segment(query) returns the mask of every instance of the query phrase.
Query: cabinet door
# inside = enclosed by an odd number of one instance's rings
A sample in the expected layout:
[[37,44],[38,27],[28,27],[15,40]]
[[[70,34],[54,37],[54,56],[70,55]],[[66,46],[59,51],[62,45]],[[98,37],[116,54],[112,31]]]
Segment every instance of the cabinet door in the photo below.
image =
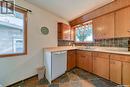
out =
[[83,51],[77,51],[77,67],[78,67],[87,71],[92,72],[92,61],[93,63],[92,59],[91,52]]
[[81,54],[83,53],[81,51],[77,51],[77,67],[81,68],[82,70],[84,66],[84,60],[85,56]]
[[122,63],[119,61],[114,60],[110,60],[110,80],[116,83],[121,84],[121,72],[122,68],[121,70]]
[[70,26],[65,24],[63,24],[63,40],[71,40],[71,35]]
[[71,27],[69,25],[62,23],[58,23],[58,40],[71,40]]
[[87,72],[92,72],[93,67],[92,69],[93,61],[92,56],[90,52],[87,53],[86,51],[87,54],[83,55],[85,56],[84,65],[84,70],[89,71]]
[[63,38],[63,34],[62,31],[63,33],[62,27],[62,23],[58,23],[58,40],[62,40]]
[[115,32],[115,37],[129,37],[130,36],[130,32],[127,31],[130,31],[130,7],[123,9],[116,12],[115,19],[116,23],[115,21],[116,26],[115,24],[116,27]]
[[70,40],[73,41],[74,41],[74,29],[72,27],[70,30],[71,35],[70,33],[71,37]]
[[114,36],[114,13],[110,13],[112,14],[108,14],[97,18],[93,20],[94,36],[94,39],[102,39],[113,38]]
[[126,85],[130,85],[130,63],[126,62],[123,62],[123,84]]
[[75,53],[76,55],[75,50],[69,50],[67,53],[67,70],[73,69],[76,65],[76,58]]
[[93,58],[93,73],[98,75],[104,78],[109,79],[109,59],[103,58]]

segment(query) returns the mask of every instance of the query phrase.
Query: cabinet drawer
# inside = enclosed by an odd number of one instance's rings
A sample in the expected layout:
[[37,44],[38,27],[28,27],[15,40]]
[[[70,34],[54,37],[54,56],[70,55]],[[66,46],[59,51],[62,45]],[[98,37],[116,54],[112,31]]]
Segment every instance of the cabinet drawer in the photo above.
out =
[[77,54],[82,55],[86,55],[91,56],[92,54],[92,52],[84,51],[77,51]]
[[70,55],[77,53],[75,51],[75,50],[69,50],[67,51],[69,56]]
[[93,55],[93,57],[104,58],[109,58],[109,55],[111,54],[99,52],[94,52]]
[[119,61],[126,62],[130,62],[130,56],[126,55],[124,55],[112,54],[110,57],[110,59]]

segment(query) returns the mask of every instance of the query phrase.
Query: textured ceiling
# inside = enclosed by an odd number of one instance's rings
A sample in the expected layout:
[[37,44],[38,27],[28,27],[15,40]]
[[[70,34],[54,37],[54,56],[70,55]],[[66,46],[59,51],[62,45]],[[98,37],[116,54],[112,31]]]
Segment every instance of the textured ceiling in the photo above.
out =
[[107,4],[113,1],[114,0],[26,0],[29,2],[42,8],[47,10],[52,13],[69,21],[74,19],[80,16],[93,10],[105,5],[106,4]]

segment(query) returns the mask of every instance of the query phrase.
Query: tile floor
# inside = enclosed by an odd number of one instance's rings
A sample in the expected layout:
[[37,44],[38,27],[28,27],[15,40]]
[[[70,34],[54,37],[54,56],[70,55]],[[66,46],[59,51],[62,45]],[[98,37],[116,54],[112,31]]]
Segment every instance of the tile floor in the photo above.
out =
[[52,84],[49,84],[47,80],[44,78],[43,80],[39,81],[38,81],[37,77],[34,77],[25,81],[20,82],[12,86],[9,87],[115,87],[118,85],[114,83],[110,81],[109,81],[97,76],[92,74],[80,69],[76,68],[77,69],[74,69],[69,72],[68,72],[60,77],[53,81]]

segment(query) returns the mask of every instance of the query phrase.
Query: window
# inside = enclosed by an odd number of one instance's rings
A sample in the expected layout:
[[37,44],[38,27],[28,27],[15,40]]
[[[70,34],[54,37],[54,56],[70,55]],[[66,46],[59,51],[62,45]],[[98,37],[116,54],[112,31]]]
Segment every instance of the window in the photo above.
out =
[[85,23],[84,23],[80,25],[77,25],[75,28],[75,42],[81,43],[85,43],[86,41],[86,43],[93,42],[93,34],[92,21],[90,21]]
[[27,13],[24,11],[17,8],[16,7],[15,14],[0,14],[0,56],[2,57],[7,56],[11,56],[22,55],[27,53],[27,23],[26,19],[27,17]]

